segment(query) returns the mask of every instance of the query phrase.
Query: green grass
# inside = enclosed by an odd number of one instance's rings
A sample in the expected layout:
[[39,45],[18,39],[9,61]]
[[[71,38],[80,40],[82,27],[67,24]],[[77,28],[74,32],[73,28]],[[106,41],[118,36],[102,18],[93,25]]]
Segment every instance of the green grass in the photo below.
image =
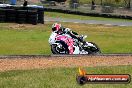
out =
[[[0,72],[0,88],[131,88],[132,84],[132,83],[128,84],[88,84],[81,86],[76,83],[76,76],[78,73],[78,68],[51,68],[49,69],[43,69],[25,70],[16,70],[12,71]],[[86,70],[88,74],[128,74],[132,75],[132,66],[116,66],[112,67],[85,67],[85,71]]]
[[74,19],[87,20],[97,20],[110,21],[121,21],[128,22],[132,22],[132,20],[121,19],[115,18],[107,18],[99,17],[85,16],[75,15],[62,13],[54,12],[45,12],[45,16],[49,17],[58,18],[65,18]]
[[[0,47],[1,51],[0,49],[0,54],[8,55],[17,54],[50,54],[50,49],[48,48],[50,48],[48,44],[48,38],[50,35],[50,29],[48,24],[45,26],[42,25],[36,26],[29,25],[32,27],[18,27],[18,29],[7,27],[13,24],[0,24],[1,25],[0,28]],[[14,24],[15,27],[18,24]]]
[[[0,23],[0,55],[28,55],[35,54],[33,55],[42,54],[51,54],[50,47],[48,43],[48,39],[50,35],[52,22],[49,22],[43,25],[39,24],[40,25],[28,25],[24,24],[24,26],[22,26],[18,27],[18,24],[4,23]],[[80,34],[88,35],[87,41],[91,41],[96,43],[101,49],[102,53],[131,53],[132,51],[132,45],[131,47],[132,41],[132,32],[131,27],[119,27],[113,26],[93,25],[84,24],[66,23],[61,23],[66,27],[71,28],[72,30],[77,32]]]

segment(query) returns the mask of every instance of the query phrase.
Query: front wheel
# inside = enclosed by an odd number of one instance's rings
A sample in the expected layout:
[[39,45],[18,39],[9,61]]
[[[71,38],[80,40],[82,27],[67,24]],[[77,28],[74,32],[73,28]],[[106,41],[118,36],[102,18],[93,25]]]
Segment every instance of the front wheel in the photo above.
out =
[[87,42],[90,43],[94,46],[88,46],[87,50],[88,52],[88,54],[100,54],[101,52],[101,51],[97,44],[96,44],[92,42]]

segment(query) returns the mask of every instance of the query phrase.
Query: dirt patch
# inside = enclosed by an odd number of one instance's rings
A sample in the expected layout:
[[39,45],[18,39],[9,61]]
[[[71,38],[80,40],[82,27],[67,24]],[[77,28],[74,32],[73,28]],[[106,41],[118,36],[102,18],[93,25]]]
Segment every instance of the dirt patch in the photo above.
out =
[[10,59],[0,59],[0,71],[15,70],[19,70],[32,69],[36,69],[40,68],[41,69],[48,68],[65,67],[86,67],[84,66],[88,67],[103,66],[109,66],[126,65],[132,65],[132,56],[106,56],[108,57],[104,56],[85,56],[81,57],[52,57],[48,58],[50,57],[38,58],[28,58],[20,59],[22,58],[12,59],[14,58]]
[[31,24],[21,24],[13,23],[15,24],[10,24],[8,27],[8,28],[13,29],[23,29],[30,28],[34,28],[35,26]]

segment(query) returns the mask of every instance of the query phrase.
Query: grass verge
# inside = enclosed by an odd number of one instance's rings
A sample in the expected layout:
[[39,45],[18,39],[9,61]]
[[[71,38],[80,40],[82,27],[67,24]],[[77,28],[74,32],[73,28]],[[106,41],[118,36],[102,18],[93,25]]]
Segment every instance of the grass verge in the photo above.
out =
[[52,12],[45,12],[45,16],[49,17],[60,18],[65,18],[74,19],[87,20],[97,20],[110,21],[121,21],[128,22],[132,22],[132,20],[123,19],[113,18],[109,18],[99,17],[85,16],[75,15],[62,13]]
[[[0,23],[0,55],[24,55],[35,54],[33,55],[40,54],[51,54],[50,47],[48,43],[48,39],[50,35],[52,22],[48,22],[43,25],[40,24],[36,25],[24,24],[18,25],[20,24],[4,23]],[[66,27],[71,28],[72,30],[77,32],[80,34],[88,35],[87,41],[90,41],[95,42],[101,49],[103,54],[104,53],[131,53],[132,49],[132,45],[131,47],[132,41],[132,32],[131,27],[123,27],[113,26],[95,25],[82,24],[70,23],[61,23]]]
[[[132,83],[128,84],[87,84],[83,86],[78,85],[76,82],[76,76],[78,73],[78,68],[50,68],[48,69],[44,69],[26,70],[20,70],[12,71],[0,72],[0,88],[54,88],[52,87],[57,88],[131,88],[132,84]],[[85,67],[86,70],[88,74],[128,74],[132,75],[132,69],[131,71],[132,66],[113,66],[111,67]]]

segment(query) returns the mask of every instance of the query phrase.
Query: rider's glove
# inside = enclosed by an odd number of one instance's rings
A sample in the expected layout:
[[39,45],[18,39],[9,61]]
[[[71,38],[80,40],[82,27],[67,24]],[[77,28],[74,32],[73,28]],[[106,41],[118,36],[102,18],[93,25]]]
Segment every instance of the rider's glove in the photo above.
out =
[[65,30],[64,30],[66,33],[70,31],[70,29],[69,28],[65,28]]

